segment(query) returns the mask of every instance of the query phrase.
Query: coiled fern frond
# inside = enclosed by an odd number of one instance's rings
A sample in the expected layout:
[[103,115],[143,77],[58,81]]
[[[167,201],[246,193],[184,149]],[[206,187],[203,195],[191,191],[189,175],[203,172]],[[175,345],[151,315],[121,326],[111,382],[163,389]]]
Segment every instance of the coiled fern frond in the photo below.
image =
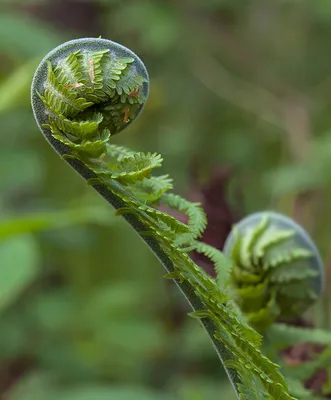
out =
[[299,316],[319,297],[323,288],[323,265],[318,250],[308,235],[300,226],[290,219],[282,215],[271,212],[260,212],[252,215],[240,221],[230,234],[225,245],[225,252],[232,260],[235,266],[232,272],[232,283],[235,288],[236,297],[240,307],[248,318],[248,322],[258,330],[263,331],[277,319]]
[[[247,399],[248,383],[253,377],[263,389],[263,393],[252,392],[249,398],[286,400],[293,399],[289,394],[285,380],[279,372],[278,367],[261,353],[261,336],[246,323],[235,308],[230,305],[232,299],[227,287],[231,269],[231,265],[221,252],[197,241],[206,226],[206,217],[199,204],[189,202],[179,196],[168,192],[172,187],[172,180],[167,176],[152,177],[152,170],[161,166],[162,158],[159,154],[137,152],[110,144],[111,138],[129,125],[139,114],[147,98],[149,83],[147,72],[141,60],[129,50],[115,43],[102,39],[81,39],[66,43],[47,55],[36,71],[32,87],[32,102],[36,120],[43,134],[57,152],[127,220],[161,261],[167,270],[167,278],[174,279],[194,310],[191,316],[198,318],[210,336],[240,399]],[[195,249],[211,258],[221,277],[222,291],[215,281],[193,262],[187,252]],[[186,214],[189,222],[185,224],[158,209],[160,204],[169,206]]]

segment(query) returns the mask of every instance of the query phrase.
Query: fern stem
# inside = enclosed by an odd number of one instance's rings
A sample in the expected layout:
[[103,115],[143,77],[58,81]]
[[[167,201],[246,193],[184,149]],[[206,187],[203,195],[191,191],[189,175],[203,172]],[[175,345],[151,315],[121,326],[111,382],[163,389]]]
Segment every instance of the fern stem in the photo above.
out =
[[[160,155],[139,153],[120,147],[108,145],[109,138],[123,130],[139,115],[147,98],[149,87],[148,75],[145,66],[135,54],[122,46],[107,40],[90,38],[74,40],[61,45],[46,56],[37,69],[32,85],[32,105],[38,127],[55,151],[127,221],[164,266],[167,278],[173,279],[193,310],[191,316],[199,319],[211,340],[238,398],[260,400],[268,399],[295,400],[289,395],[287,385],[277,366],[261,353],[261,336],[246,324],[238,308],[234,307],[231,295],[227,288],[231,266],[223,254],[210,246],[197,244],[196,240],[204,229],[206,224],[205,215],[198,204],[189,202],[179,196],[164,193],[173,187],[167,176],[151,177],[151,169],[161,167],[162,159]],[[214,262],[220,277],[218,284],[193,262],[185,251],[193,247],[205,254]],[[161,203],[186,213],[190,222],[186,225],[156,208]],[[257,381],[258,385],[252,389],[252,380]]]
[[[41,102],[35,91],[42,93],[45,80],[45,70],[44,65],[48,60],[58,56],[57,54],[66,53],[72,44],[75,44],[77,48],[96,41],[96,40],[113,48],[114,43],[107,40],[90,38],[92,39],[81,39],[65,43],[47,55],[41,63],[35,75],[32,85],[31,95],[34,114],[38,126],[43,135],[53,148],[86,182],[99,177],[82,162],[76,158],[71,157],[72,152],[67,146],[60,141],[54,138],[51,132],[42,125],[47,122],[44,110],[41,109]],[[175,273],[175,268],[173,262],[169,257],[161,248],[157,240],[152,237],[143,235],[139,232],[147,231],[147,227],[133,214],[126,214],[122,216],[130,225],[159,260],[168,274]],[[202,324],[209,336],[233,387],[239,399],[237,384],[239,380],[235,370],[228,369],[224,364],[225,361],[231,359],[231,355],[224,345],[215,339],[214,332],[218,330],[213,322],[207,318],[200,320]],[[173,279],[191,307],[195,311],[205,309],[204,305],[195,292],[194,287],[187,281],[182,282],[178,279]],[[120,210],[128,205],[111,190],[103,184],[96,183],[91,185],[115,210]],[[122,46],[116,44],[121,50]]]
[[[142,235],[138,232],[146,231],[147,229],[135,215],[131,214],[121,215],[129,224],[162,264],[168,274],[175,272],[174,264],[165,252],[161,249],[157,240],[152,237]],[[216,325],[209,319],[202,319],[201,323],[208,334],[218,356],[236,393],[238,393],[237,384],[239,380],[234,370],[228,369],[224,364],[224,362],[231,359],[231,355],[224,345],[215,339],[214,334],[217,329]],[[205,307],[197,295],[193,286],[187,281],[182,282],[178,279],[173,279],[175,283],[182,293],[193,310],[194,311],[205,309]],[[103,185],[96,184],[92,186],[116,211],[126,206],[124,202],[110,190]],[[87,181],[92,178],[96,178],[96,175],[77,159],[68,158],[64,160],[82,177]],[[47,130],[42,129],[42,132],[55,151],[62,157],[69,154],[60,142],[54,139]]]

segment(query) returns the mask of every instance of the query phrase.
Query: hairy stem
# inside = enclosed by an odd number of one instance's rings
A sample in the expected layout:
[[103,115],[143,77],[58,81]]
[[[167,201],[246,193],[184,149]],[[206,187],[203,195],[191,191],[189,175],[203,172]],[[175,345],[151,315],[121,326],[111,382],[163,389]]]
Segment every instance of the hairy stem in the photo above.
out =
[[[139,234],[147,229],[135,215],[131,214],[126,214],[122,216],[130,225],[163,265],[167,273],[172,273],[176,271],[173,263],[166,253],[161,249],[158,242],[155,238]],[[226,348],[223,344],[215,339],[214,333],[218,328],[211,320],[204,318],[201,323],[208,334],[215,350],[219,358],[238,397],[238,391],[237,384],[239,380],[237,375],[233,369],[228,369],[224,364],[225,361],[232,359],[230,352]],[[62,157],[64,156],[66,162],[80,175],[86,180],[90,180],[92,178],[96,178],[96,175],[77,159],[65,158],[70,153],[61,142],[55,140],[47,130],[42,130],[42,132],[55,151]],[[191,308],[195,311],[206,309],[204,305],[195,292],[194,288],[189,282],[178,279],[173,279],[175,283],[185,297]],[[108,188],[100,184],[91,184],[92,187],[116,210],[121,209],[127,205]]]
[[[217,249],[197,241],[206,226],[206,216],[198,203],[191,203],[177,195],[166,192],[172,188],[171,180],[167,176],[151,176],[151,169],[161,167],[162,157],[157,154],[136,152],[109,144],[109,138],[125,129],[140,113],[148,95],[149,81],[145,66],[135,54],[122,46],[107,40],[90,38],[71,41],[60,46],[45,57],[36,71],[32,86],[32,105],[37,124],[45,137],[57,153],[107,201],[129,223],[160,261],[167,272],[166,278],[173,279],[193,309],[191,316],[199,319],[208,334],[239,399],[260,399],[295,400],[289,394],[285,380],[278,370],[279,366],[271,361],[260,352],[262,336],[248,325],[240,311],[233,303],[232,293],[229,286],[231,262]],[[187,253],[193,249],[209,257],[220,275],[217,282],[196,265]],[[161,204],[185,213],[188,217],[188,223],[184,224],[168,214],[161,212],[157,207]]]
[[[72,157],[72,153],[71,149],[60,141],[54,138],[51,131],[44,126],[48,119],[37,92],[43,93],[46,76],[45,65],[51,59],[51,63],[64,53],[68,54],[68,50],[73,48],[77,49],[98,41],[104,46],[105,42],[111,49],[115,43],[101,39],[79,39],[67,43],[54,50],[45,57],[36,72],[31,91],[32,103],[35,118],[39,128],[46,139],[57,153],[110,204],[116,210],[127,208],[127,204],[109,187],[103,184],[93,183],[93,179],[98,179],[97,175],[76,157]],[[176,269],[172,261],[160,246],[159,242],[154,237],[141,234],[141,232],[146,232],[148,229],[136,215],[131,213],[127,213],[122,215],[160,261],[168,274],[174,273]],[[224,362],[233,358],[228,350],[221,341],[217,341],[213,334],[218,331],[217,326],[208,318],[202,318],[201,323],[207,332],[224,367],[231,383],[239,398],[237,385],[240,381],[234,369],[229,369],[225,366]],[[208,310],[196,293],[196,289],[186,280],[174,279],[176,284],[183,294],[194,311]],[[118,51],[130,56],[137,57],[133,54],[126,54],[130,51],[117,44]],[[143,70],[142,74],[148,77],[147,71]],[[200,277],[191,277],[198,282]],[[138,62],[138,68],[144,69],[143,63],[141,67]]]

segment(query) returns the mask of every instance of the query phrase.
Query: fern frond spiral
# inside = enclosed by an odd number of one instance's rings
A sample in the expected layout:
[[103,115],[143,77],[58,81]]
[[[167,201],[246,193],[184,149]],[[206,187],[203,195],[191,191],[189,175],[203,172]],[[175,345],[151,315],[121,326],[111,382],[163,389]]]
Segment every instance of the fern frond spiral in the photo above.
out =
[[68,147],[74,155],[79,151],[80,157],[84,152],[88,156],[98,157],[107,153],[107,144],[110,137],[118,133],[128,126],[140,113],[147,99],[149,88],[149,81],[147,71],[143,63],[135,54],[125,47],[99,38],[96,46],[96,39],[79,39],[64,44],[53,51],[41,62],[36,72],[33,84],[35,90],[32,94],[32,103],[37,122],[40,128],[47,128],[57,140]]
[[[196,241],[206,227],[206,216],[198,203],[191,203],[179,196],[167,192],[172,189],[172,180],[166,175],[155,177],[151,172],[162,165],[162,158],[159,154],[135,152],[109,143],[113,135],[119,133],[138,117],[148,96],[149,83],[147,71],[143,63],[134,53],[120,45],[109,40],[89,38],[70,41],[58,47],[46,56],[36,71],[32,86],[32,106],[38,126],[55,151],[72,167],[125,218],[159,259],[167,271],[166,277],[175,281],[194,311],[191,315],[199,319],[213,343],[239,398],[244,398],[240,393],[253,374],[271,400],[293,400],[288,391],[287,385],[277,366],[261,354],[261,336],[240,317],[240,311],[230,306],[232,300],[227,291],[217,286],[216,282],[194,263],[187,253],[187,249],[195,249],[207,255],[216,265],[224,289],[230,277],[231,265],[220,252]],[[187,215],[189,222],[185,224],[158,209],[160,205],[166,205]],[[266,398],[257,394],[256,400]]]
[[286,318],[300,315],[319,297],[323,289],[323,264],[317,248],[305,230],[291,219],[275,212],[260,212],[243,219],[234,227],[225,244],[224,251],[233,261],[235,266],[232,272],[232,280],[240,307],[247,316],[249,322],[258,330],[264,330],[279,317]]

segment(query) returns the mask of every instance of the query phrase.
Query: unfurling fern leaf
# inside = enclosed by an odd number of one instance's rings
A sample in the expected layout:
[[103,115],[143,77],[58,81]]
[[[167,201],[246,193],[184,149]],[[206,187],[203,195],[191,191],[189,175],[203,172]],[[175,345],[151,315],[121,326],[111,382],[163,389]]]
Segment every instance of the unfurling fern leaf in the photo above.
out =
[[231,233],[226,242],[224,249],[225,254],[229,256],[235,265],[232,274],[232,283],[238,298],[238,302],[245,312],[249,321],[256,329],[263,331],[279,317],[285,318],[301,315],[318,297],[321,293],[323,288],[323,265],[318,250],[308,235],[298,224],[286,217],[272,212],[264,212],[254,214],[240,221]]
[[[161,166],[162,157],[151,153],[143,154],[110,144],[108,140],[128,126],[139,115],[147,98],[149,86],[147,71],[139,58],[129,50],[106,39],[77,39],[63,44],[47,55],[36,71],[32,87],[32,104],[37,124],[54,149],[129,222],[165,266],[168,278],[174,279],[194,310],[193,316],[198,317],[213,342],[222,362],[231,361],[226,368],[230,379],[241,399],[261,400],[266,398],[278,400],[291,400],[286,383],[277,366],[261,353],[261,337],[241,316],[239,310],[230,305],[232,298],[226,289],[232,267],[221,253],[211,247],[195,242],[206,227],[206,217],[199,204],[189,202],[176,195],[166,193],[173,185],[168,177],[152,177],[152,170]],[[222,290],[217,286],[216,282],[194,263],[187,253],[188,249],[195,249],[207,255],[215,264],[221,277]],[[190,221],[185,224],[158,209],[159,205],[166,205],[185,213]],[[261,390],[250,390],[252,379]],[[251,265],[246,274],[255,275]]]
[[194,249],[195,251],[204,255],[212,261],[215,267],[215,270],[217,274],[217,282],[218,286],[221,290],[225,290],[229,284],[231,271],[232,268],[231,261],[220,251],[211,246],[199,241],[194,241]]

